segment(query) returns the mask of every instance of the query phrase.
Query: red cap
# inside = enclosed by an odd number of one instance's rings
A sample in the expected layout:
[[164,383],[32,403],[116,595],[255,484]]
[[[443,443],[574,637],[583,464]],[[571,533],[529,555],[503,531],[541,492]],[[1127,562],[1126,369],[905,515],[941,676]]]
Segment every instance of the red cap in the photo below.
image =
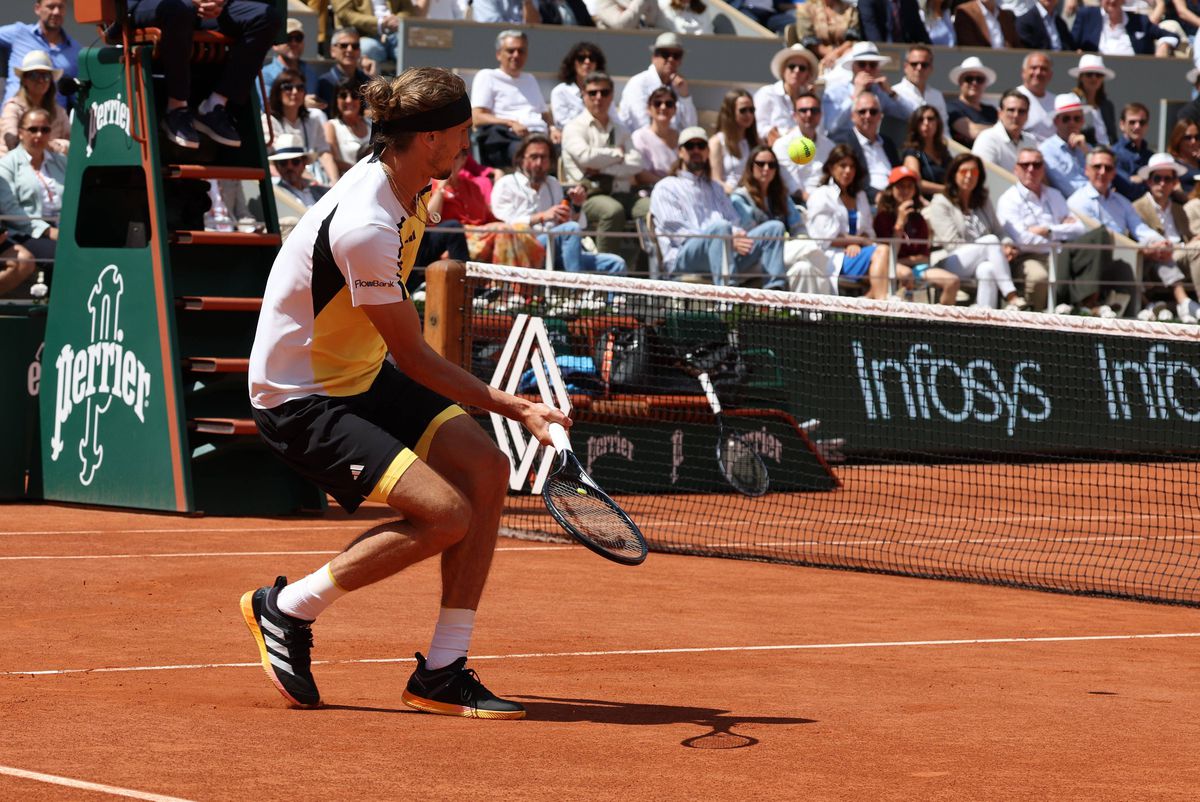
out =
[[908,178],[913,180],[919,183],[920,179],[919,175],[909,167],[901,165],[893,168],[890,172],[888,178],[888,185],[890,186],[895,184],[901,180]]

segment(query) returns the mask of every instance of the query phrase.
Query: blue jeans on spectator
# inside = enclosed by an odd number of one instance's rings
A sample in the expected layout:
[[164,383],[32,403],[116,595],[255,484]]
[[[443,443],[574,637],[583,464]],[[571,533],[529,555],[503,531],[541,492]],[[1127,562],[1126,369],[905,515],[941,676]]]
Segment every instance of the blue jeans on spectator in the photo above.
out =
[[712,220],[704,225],[701,233],[708,236],[687,239],[677,253],[671,273],[675,276],[684,273],[711,273],[714,285],[725,284],[722,272],[723,259],[729,258],[729,279],[735,284],[737,277],[751,273],[757,265],[766,276],[764,287],[768,289],[786,289],[786,271],[783,260],[783,237],[786,233],[782,221],[774,220],[765,222],[746,232],[747,237],[773,237],[781,239],[755,240],[750,251],[745,255],[736,254],[727,238],[733,235],[733,224],[726,220]]
[[380,38],[364,37],[360,39],[360,50],[362,57],[370,59],[377,63],[396,60],[397,34],[393,33],[385,34]]
[[[578,222],[568,221],[552,228],[551,231],[558,235],[554,237],[554,261],[559,268],[569,272],[592,272],[613,275],[623,275],[626,271],[627,267],[624,259],[616,254],[604,253],[590,253],[583,250],[582,239],[576,232],[581,231]],[[543,246],[548,248],[549,235],[541,234],[536,238]]]

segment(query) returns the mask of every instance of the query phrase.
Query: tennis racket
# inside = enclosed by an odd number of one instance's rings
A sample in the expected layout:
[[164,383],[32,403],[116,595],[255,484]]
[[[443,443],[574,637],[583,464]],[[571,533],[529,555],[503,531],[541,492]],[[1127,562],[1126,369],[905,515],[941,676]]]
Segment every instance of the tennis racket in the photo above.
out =
[[551,437],[559,458],[559,464],[547,480],[542,490],[543,499],[547,509],[564,530],[589,549],[603,557],[623,565],[639,565],[647,557],[647,545],[639,529],[631,519],[588,475],[573,452],[568,436],[561,425],[552,422],[550,429]]
[[737,432],[726,429],[720,403],[713,384],[707,372],[700,372],[698,378],[718,424],[718,436],[716,450],[718,465],[722,476],[736,490],[746,496],[755,497],[764,495],[769,489],[769,475],[766,467],[756,450]]

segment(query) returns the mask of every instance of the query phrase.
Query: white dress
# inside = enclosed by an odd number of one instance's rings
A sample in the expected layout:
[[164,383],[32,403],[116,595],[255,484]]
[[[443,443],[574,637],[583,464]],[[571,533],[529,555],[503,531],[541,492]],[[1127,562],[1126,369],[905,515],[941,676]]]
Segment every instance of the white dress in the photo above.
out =
[[728,192],[739,185],[745,171],[751,147],[746,141],[741,142],[741,156],[735,156],[731,153],[728,145],[725,140],[724,132],[719,132],[714,136],[720,140],[723,146],[723,155],[722,164],[724,175],[724,184]]
[[336,138],[336,144],[342,160],[352,164],[356,162],[359,150],[370,141],[370,127],[368,123],[366,133],[359,138],[341,119],[334,119],[332,122]]

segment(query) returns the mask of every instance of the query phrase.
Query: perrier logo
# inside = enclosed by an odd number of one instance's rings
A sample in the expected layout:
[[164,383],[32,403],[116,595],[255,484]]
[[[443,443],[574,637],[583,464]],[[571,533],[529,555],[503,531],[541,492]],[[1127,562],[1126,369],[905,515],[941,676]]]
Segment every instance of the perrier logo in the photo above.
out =
[[51,459],[56,462],[65,448],[61,428],[78,409],[84,416],[84,430],[77,449],[81,462],[80,483],[85,486],[90,485],[103,462],[105,448],[101,428],[102,418],[116,399],[131,409],[140,422],[145,422],[144,409],[149,404],[150,374],[135,353],[123,346],[124,334],[120,326],[120,301],[124,291],[123,280],[116,265],[110,264],[101,271],[88,297],[86,308],[91,317],[90,342],[77,348],[65,344],[55,360],[57,374],[54,431],[51,441]]

